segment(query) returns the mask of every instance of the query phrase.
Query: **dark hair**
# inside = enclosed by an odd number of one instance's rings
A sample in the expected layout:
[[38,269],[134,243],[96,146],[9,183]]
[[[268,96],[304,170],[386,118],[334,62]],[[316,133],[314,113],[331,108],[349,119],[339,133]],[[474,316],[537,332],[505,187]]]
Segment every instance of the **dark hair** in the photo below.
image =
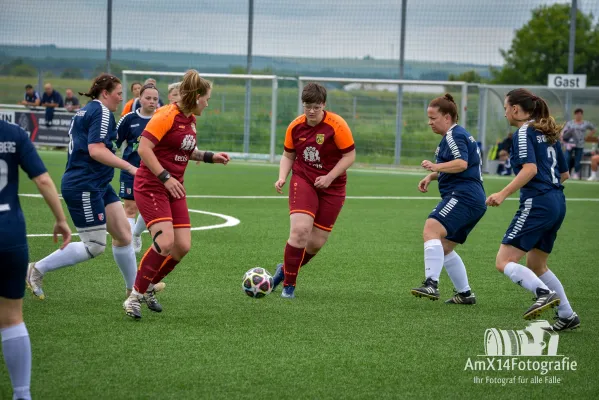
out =
[[141,96],[145,90],[149,89],[153,89],[158,91],[158,90],[155,85],[151,84],[145,84],[147,85],[143,85],[140,91],[140,98]]
[[[507,93],[506,97],[509,105],[519,105],[523,111],[530,114],[529,119],[534,119],[533,127],[544,134],[550,144],[556,143],[559,139],[562,126],[556,123],[554,118],[550,114],[549,109],[545,100],[535,95],[526,89],[521,88],[519,89],[514,89]],[[525,120],[520,120],[521,122]]]
[[457,110],[457,106],[452,95],[447,92],[443,97],[439,97],[434,99],[430,102],[429,107],[434,107],[438,108],[440,113],[444,115],[450,114],[453,123],[457,123],[459,119],[458,111]]
[[26,91],[28,89],[33,89],[33,86],[31,84],[27,84],[25,87]]
[[97,99],[104,90],[108,92],[112,92],[117,86],[117,85],[121,83],[119,79],[115,76],[107,73],[103,73],[95,78],[92,85],[87,93],[77,92],[82,96],[90,97],[92,99]]
[[142,84],[140,82],[136,81],[132,83],[130,87],[130,90],[133,91],[133,87],[136,85],[138,85],[142,86]]
[[583,114],[583,110],[582,108],[578,108],[574,110],[574,114],[580,113]]
[[301,98],[302,102],[310,104],[312,103],[321,104],[326,103],[327,96],[327,92],[325,87],[317,83],[308,83],[303,89]]
[[181,101],[177,103],[183,112],[192,112],[195,108],[197,104],[196,99],[196,95],[204,96],[212,86],[210,82],[199,75],[198,71],[190,68],[185,74],[181,83],[180,90]]

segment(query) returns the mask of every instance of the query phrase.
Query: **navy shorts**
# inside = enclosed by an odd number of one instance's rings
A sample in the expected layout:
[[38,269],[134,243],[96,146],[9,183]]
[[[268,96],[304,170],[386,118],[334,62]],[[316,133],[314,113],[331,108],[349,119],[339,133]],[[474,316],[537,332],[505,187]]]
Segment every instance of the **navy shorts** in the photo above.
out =
[[129,175],[121,174],[120,179],[120,185],[119,198],[126,200],[134,200],[134,177]]
[[23,298],[25,293],[25,282],[29,258],[27,245],[21,247],[8,250],[0,250],[0,274],[0,297],[17,300]]
[[87,192],[64,190],[61,192],[67,206],[75,227],[81,228],[97,226],[106,224],[105,207],[109,204],[121,201],[110,184],[104,191]]
[[427,217],[437,220],[443,225],[447,232],[446,239],[456,243],[464,244],[469,234],[484,215],[486,211],[486,207],[483,202],[479,205],[473,205],[472,202],[467,202],[455,196],[445,196]]
[[554,190],[539,196],[527,199],[522,202],[503,238],[502,244],[510,245],[526,252],[536,248],[546,253],[551,253],[556,239],[558,230],[561,226],[566,214],[566,206],[565,197],[562,191]]

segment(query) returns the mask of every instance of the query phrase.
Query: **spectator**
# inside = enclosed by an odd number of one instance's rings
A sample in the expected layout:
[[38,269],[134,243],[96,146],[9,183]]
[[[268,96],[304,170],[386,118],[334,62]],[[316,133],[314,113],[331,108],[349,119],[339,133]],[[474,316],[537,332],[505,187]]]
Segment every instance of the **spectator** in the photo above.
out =
[[40,104],[40,97],[38,92],[34,91],[33,86],[29,84],[28,83],[25,87],[25,91],[24,100],[22,100],[19,104],[32,107],[41,105]]
[[54,114],[54,109],[57,107],[64,107],[62,96],[58,92],[53,89],[51,84],[47,83],[44,87],[44,93],[41,101],[41,105],[46,108],[45,114],[46,126],[51,127]]
[[79,109],[80,107],[79,101],[78,98],[73,95],[73,91],[70,89],[66,89],[65,95],[65,99],[64,103],[65,107],[69,112],[73,112]]
[[498,157],[499,163],[496,172],[497,174],[503,176],[507,176],[511,175],[512,171],[512,170],[509,157],[510,157],[510,155],[508,151],[503,149],[499,151],[499,159]]
[[590,122],[583,120],[583,111],[581,108],[577,108],[574,112],[574,120],[571,120],[566,123],[562,131],[562,139],[566,147],[566,164],[570,170],[571,166],[571,160],[574,159],[574,174],[572,175],[572,179],[580,179],[581,162],[584,149],[587,129],[591,131],[589,136],[593,136],[596,132],[595,126]]
[[504,140],[500,145],[499,150],[504,150],[508,153],[508,157],[511,154],[512,150],[513,136],[513,131],[512,133],[511,131],[507,133],[507,137]]

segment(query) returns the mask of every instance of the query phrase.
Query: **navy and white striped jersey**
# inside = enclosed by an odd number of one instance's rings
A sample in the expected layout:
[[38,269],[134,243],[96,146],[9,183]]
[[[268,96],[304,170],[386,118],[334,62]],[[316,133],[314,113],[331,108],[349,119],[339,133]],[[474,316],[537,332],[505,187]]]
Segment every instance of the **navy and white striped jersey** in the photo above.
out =
[[558,141],[552,145],[548,143],[547,138],[541,131],[536,130],[533,126],[526,123],[514,133],[513,140],[511,158],[511,163],[514,169],[516,175],[521,171],[523,164],[530,163],[536,164],[537,168],[537,173],[525,186],[520,189],[520,199],[523,200],[541,195],[551,190],[563,190],[563,186],[560,181],[560,174],[568,171],[562,148],[561,143]]
[[[151,119],[151,116],[144,116],[140,114],[141,109],[136,110],[138,111],[128,113],[123,117],[121,118],[116,127],[117,132],[116,147],[120,148],[124,141],[126,143],[126,147],[123,153],[123,159],[127,161],[132,165],[136,167],[140,166],[141,159],[137,151],[141,135],[150,119]],[[132,176],[125,171],[121,171],[121,176],[126,175]]]
[[442,139],[435,153],[436,159],[436,163],[443,163],[452,161],[457,159],[461,159],[467,162],[467,169],[459,173],[438,173],[438,184],[440,193],[442,198],[448,195],[456,195],[463,199],[477,204],[484,203],[486,198],[483,186],[480,151],[475,139],[462,127],[458,125],[453,125]]
[[19,179],[19,168],[23,169],[31,179],[45,173],[46,169],[27,133],[20,127],[0,120],[0,251],[18,248],[27,246],[25,230],[25,220],[18,197]]
[[99,100],[93,100],[76,112],[72,120],[69,132],[70,139],[68,151],[68,159],[65,173],[62,179],[62,190],[79,190],[88,192],[104,190],[110,183],[114,175],[114,168],[103,164],[91,158],[88,149],[88,144],[104,143],[107,148],[114,153],[116,149],[112,142],[116,139],[115,120],[113,114]]

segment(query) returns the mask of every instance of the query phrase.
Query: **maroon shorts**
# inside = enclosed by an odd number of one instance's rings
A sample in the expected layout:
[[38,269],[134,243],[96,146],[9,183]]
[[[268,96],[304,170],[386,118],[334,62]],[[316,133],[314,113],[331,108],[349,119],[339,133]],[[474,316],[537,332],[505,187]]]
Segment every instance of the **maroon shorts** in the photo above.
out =
[[134,192],[136,205],[148,228],[157,222],[171,221],[174,228],[191,228],[189,213],[187,205],[186,198],[176,199],[171,196],[165,186],[157,180],[153,182],[143,178],[139,179],[136,177],[134,184]]
[[313,225],[318,228],[330,232],[333,228],[334,224],[344,204],[345,196],[341,195],[326,194],[316,188],[310,183],[303,178],[292,175],[290,183],[289,196],[289,204],[290,214],[299,213],[303,213],[311,216],[315,219]]

